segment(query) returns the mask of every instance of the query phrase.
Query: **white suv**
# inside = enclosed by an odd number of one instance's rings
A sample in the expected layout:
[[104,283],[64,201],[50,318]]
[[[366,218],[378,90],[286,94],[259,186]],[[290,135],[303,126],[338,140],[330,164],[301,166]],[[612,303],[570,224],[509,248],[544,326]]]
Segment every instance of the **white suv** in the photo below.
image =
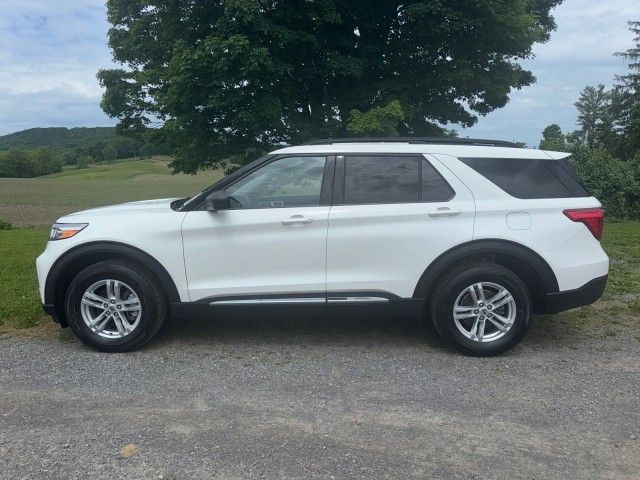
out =
[[600,245],[604,215],[599,201],[587,193],[573,173],[565,153],[523,149],[504,141],[406,138],[329,140],[277,150],[243,167],[191,199],[151,200],[93,209],[61,217],[51,230],[51,240],[37,262],[41,298],[46,311],[63,326],[70,326],[82,341],[102,351],[126,351],[140,346],[152,338],[167,317],[290,314],[411,316],[431,319],[442,336],[466,352],[483,355],[497,354],[516,344],[526,332],[532,313],[553,313],[595,302],[605,287],[610,262]]

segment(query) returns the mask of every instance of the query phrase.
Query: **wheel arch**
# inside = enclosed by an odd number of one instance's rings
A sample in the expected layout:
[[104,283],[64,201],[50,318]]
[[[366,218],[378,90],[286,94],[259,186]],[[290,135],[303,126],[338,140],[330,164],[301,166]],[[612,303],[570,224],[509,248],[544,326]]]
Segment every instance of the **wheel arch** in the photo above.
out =
[[58,258],[49,271],[45,283],[44,295],[46,304],[53,305],[55,316],[60,322],[62,326],[67,326],[63,302],[69,284],[74,275],[91,264],[106,260],[117,259],[132,261],[144,267],[159,280],[167,296],[169,302],[180,302],[180,297],[176,285],[169,273],[158,260],[143,250],[126,244],[115,242],[101,242],[91,242],[74,247]]
[[454,247],[440,255],[425,269],[416,286],[412,298],[429,298],[440,277],[450,269],[458,266],[463,263],[478,261],[488,261],[508,268],[520,277],[531,293],[535,313],[541,313],[546,309],[547,293],[559,292],[557,279],[549,264],[537,253],[524,245],[511,241],[499,239],[485,239],[468,242]]

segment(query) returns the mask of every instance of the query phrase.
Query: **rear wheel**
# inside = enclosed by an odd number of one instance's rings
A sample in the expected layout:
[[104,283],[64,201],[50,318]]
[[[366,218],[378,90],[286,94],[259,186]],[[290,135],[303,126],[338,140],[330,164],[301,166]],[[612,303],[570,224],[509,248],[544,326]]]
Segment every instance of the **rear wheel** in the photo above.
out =
[[437,287],[432,298],[431,313],[436,328],[442,337],[467,353],[490,356],[501,353],[514,346],[523,336],[528,328],[532,312],[530,293],[520,278],[508,269],[494,264],[475,264],[462,267],[446,275]]
[[75,334],[85,343],[98,350],[112,352],[121,352],[133,350],[140,347],[155,335],[163,323],[167,315],[167,303],[162,288],[153,275],[136,265],[127,262],[114,260],[101,262],[83,269],[71,282],[65,300],[65,307],[68,321]]

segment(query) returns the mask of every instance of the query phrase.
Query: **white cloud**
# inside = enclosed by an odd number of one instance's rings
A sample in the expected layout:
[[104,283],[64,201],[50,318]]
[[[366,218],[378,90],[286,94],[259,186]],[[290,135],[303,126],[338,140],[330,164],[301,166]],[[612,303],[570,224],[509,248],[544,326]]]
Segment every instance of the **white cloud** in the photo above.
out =
[[536,75],[537,83],[521,90],[512,92],[510,102],[503,108],[481,118],[474,127],[458,130],[462,136],[496,138],[523,141],[530,146],[538,146],[543,128],[552,123],[558,123],[566,133],[576,129],[576,113],[573,103],[578,99],[580,91],[587,85],[596,85],[600,83],[611,86],[615,75],[625,72],[626,66],[623,59],[613,56],[614,52],[626,50],[632,46],[633,36],[628,29],[627,20],[640,19],[640,2],[636,0],[566,0],[553,12],[559,29],[552,33],[550,41],[534,47],[535,58],[524,62],[524,66]]
[[99,104],[101,90],[95,76],[98,69],[111,65],[111,57],[107,45],[107,25],[105,8],[103,0],[66,0],[62,2],[53,2],[46,0],[28,0],[16,1],[0,0],[0,117],[0,134],[36,126],[75,126],[106,125],[115,123],[100,111]]

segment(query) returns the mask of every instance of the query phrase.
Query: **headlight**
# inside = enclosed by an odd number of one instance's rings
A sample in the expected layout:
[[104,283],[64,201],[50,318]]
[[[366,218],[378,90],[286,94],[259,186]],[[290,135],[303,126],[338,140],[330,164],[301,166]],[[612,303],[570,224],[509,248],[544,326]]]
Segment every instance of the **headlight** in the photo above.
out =
[[86,223],[55,223],[52,227],[50,233],[50,240],[58,240],[70,238],[72,237],[89,225]]

